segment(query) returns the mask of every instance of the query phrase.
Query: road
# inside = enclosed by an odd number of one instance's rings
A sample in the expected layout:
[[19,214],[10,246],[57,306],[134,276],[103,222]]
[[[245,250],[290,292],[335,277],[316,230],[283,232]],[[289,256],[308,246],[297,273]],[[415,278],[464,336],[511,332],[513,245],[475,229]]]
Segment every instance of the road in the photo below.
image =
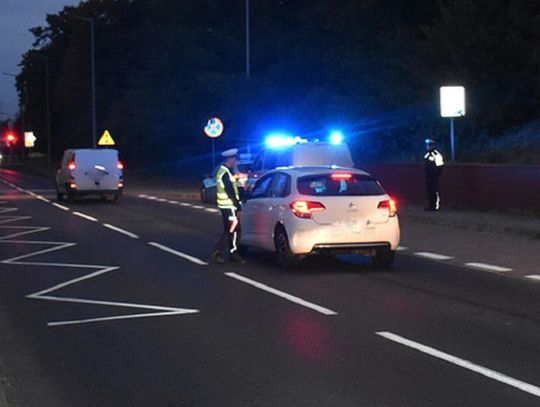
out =
[[[424,226],[402,221],[403,244],[415,247],[416,252],[400,251],[392,272],[377,272],[363,258],[313,259],[304,263],[302,269],[287,273],[275,268],[270,254],[249,252],[246,265],[218,265],[207,262],[219,234],[220,219],[213,207],[129,189],[116,205],[90,199],[72,204],[56,203],[49,179],[1,169],[0,202],[0,406],[296,406],[538,406],[540,402],[540,285],[530,279],[514,278],[420,255],[422,248],[415,237]],[[452,253],[451,238],[441,252]]]

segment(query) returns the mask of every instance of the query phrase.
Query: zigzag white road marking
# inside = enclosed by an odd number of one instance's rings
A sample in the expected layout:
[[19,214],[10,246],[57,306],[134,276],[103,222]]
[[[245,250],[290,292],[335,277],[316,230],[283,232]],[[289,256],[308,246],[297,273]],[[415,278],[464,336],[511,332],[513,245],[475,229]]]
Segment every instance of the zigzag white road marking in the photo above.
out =
[[[198,313],[198,309],[178,308],[153,305],[128,303],[56,296],[49,295],[54,292],[71,285],[120,269],[116,266],[111,266],[65,263],[22,261],[40,255],[69,248],[77,244],[72,242],[12,240],[13,238],[49,230],[51,227],[33,226],[3,226],[7,223],[30,219],[30,216],[0,216],[0,230],[18,231],[0,237],[0,244],[41,245],[48,245],[53,247],[6,259],[0,261],[1,264],[48,267],[54,267],[84,269],[90,269],[97,270],[88,274],[53,286],[25,296],[31,299],[70,303],[75,303],[149,310],[158,312],[151,312],[84,319],[66,321],[48,322],[47,326],[56,326],[91,323],[124,319],[142,318],[164,316]],[[0,213],[8,213],[18,211],[18,208],[0,208]]]

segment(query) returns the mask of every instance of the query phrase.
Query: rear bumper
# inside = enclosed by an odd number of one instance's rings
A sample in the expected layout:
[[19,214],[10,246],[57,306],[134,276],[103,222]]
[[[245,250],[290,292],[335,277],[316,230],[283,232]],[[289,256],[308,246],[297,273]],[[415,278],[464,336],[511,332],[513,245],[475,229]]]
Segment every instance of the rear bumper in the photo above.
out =
[[372,253],[376,250],[381,248],[388,247],[392,250],[397,250],[400,238],[400,232],[399,223],[397,217],[393,217],[387,222],[368,229],[368,228],[352,233],[338,233],[330,227],[323,227],[319,225],[311,225],[306,222],[303,224],[311,226],[302,229],[298,228],[298,222],[292,230],[287,230],[291,251],[296,254],[303,254],[330,253],[341,254],[350,253],[365,254]]

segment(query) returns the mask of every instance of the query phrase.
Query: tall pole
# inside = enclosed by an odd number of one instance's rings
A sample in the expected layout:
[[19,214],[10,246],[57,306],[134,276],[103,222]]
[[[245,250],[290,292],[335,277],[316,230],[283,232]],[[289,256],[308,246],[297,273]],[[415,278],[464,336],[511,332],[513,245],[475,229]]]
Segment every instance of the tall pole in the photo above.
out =
[[92,81],[92,121],[93,141],[92,148],[96,147],[96,106],[95,83],[95,53],[94,30],[94,21],[90,18],[91,36],[91,59]]
[[51,133],[50,112],[50,105],[49,82],[49,66],[48,57],[44,56],[45,62],[46,84],[46,121],[47,143],[47,154],[48,166],[51,167],[52,157]]
[[250,12],[249,8],[250,4],[250,0],[245,0],[245,36],[246,42],[245,40],[246,64],[246,77],[250,78]]
[[91,40],[90,38],[91,46],[91,81],[92,103],[92,148],[96,147],[96,139],[97,135],[96,130],[96,105],[95,82],[95,43],[94,36],[95,38],[94,29],[94,19],[85,17],[74,16],[74,18],[86,21],[90,23],[90,30]]

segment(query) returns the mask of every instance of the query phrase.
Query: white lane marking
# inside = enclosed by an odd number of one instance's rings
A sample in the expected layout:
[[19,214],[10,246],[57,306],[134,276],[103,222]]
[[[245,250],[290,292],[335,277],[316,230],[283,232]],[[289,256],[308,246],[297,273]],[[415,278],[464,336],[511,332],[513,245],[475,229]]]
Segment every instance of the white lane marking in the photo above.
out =
[[161,250],[180,257],[199,265],[208,265],[208,263],[195,257],[189,255],[178,251],[168,247],[155,242],[148,242],[148,244]]
[[415,252],[414,254],[417,256],[426,258],[434,260],[446,260],[453,259],[453,257],[445,255],[438,254],[429,252]]
[[157,198],[156,200],[159,202],[167,202],[167,200],[162,198]]
[[204,207],[199,205],[192,205],[192,208],[197,209],[204,209]]
[[179,205],[187,207],[189,207],[192,205],[184,202],[180,202]]
[[169,202],[167,203],[174,204],[179,204],[179,202],[178,201],[170,200],[166,202]]
[[145,194],[139,194],[138,197],[142,198],[146,198],[149,196]]
[[397,249],[397,251],[404,251],[408,250],[408,247],[400,246],[398,246]]
[[465,263],[465,265],[470,267],[488,271],[499,272],[508,272],[513,270],[512,268],[508,268],[484,263],[475,262],[471,262],[469,263]]
[[140,237],[137,235],[132,233],[125,230],[109,224],[103,224],[103,226],[110,229],[123,234],[134,239],[138,239]]
[[310,302],[304,300],[298,297],[289,294],[271,287],[264,284],[251,279],[245,277],[235,273],[225,273],[226,276],[233,278],[270,293],[302,306],[309,308],[325,315],[337,315],[337,312]]
[[97,222],[99,221],[95,218],[85,214],[78,212],[73,212],[73,215],[75,215],[88,220],[90,221]]
[[213,213],[218,213],[219,211],[218,209],[212,208],[205,208],[205,211]]
[[52,205],[56,207],[65,211],[70,211],[70,208],[64,206],[57,203],[54,203],[53,201]]
[[531,280],[540,281],[540,275],[527,275],[524,277]]
[[131,314],[120,316],[107,317],[78,320],[51,322],[46,324],[51,327],[60,326],[80,324],[84,324],[98,322],[102,322],[116,320],[121,320],[137,318],[142,318],[155,317],[177,315],[184,314],[197,313],[201,311],[194,309],[181,309],[178,311],[172,311],[151,313]]
[[42,201],[49,203],[50,203],[52,202],[48,199],[47,199],[40,195],[36,195],[36,198]]
[[540,387],[538,387],[490,369],[481,366],[464,359],[462,359],[436,349],[405,338],[389,332],[376,332],[376,334],[387,339],[432,356],[469,370],[484,376],[508,385],[535,396],[540,397]]

